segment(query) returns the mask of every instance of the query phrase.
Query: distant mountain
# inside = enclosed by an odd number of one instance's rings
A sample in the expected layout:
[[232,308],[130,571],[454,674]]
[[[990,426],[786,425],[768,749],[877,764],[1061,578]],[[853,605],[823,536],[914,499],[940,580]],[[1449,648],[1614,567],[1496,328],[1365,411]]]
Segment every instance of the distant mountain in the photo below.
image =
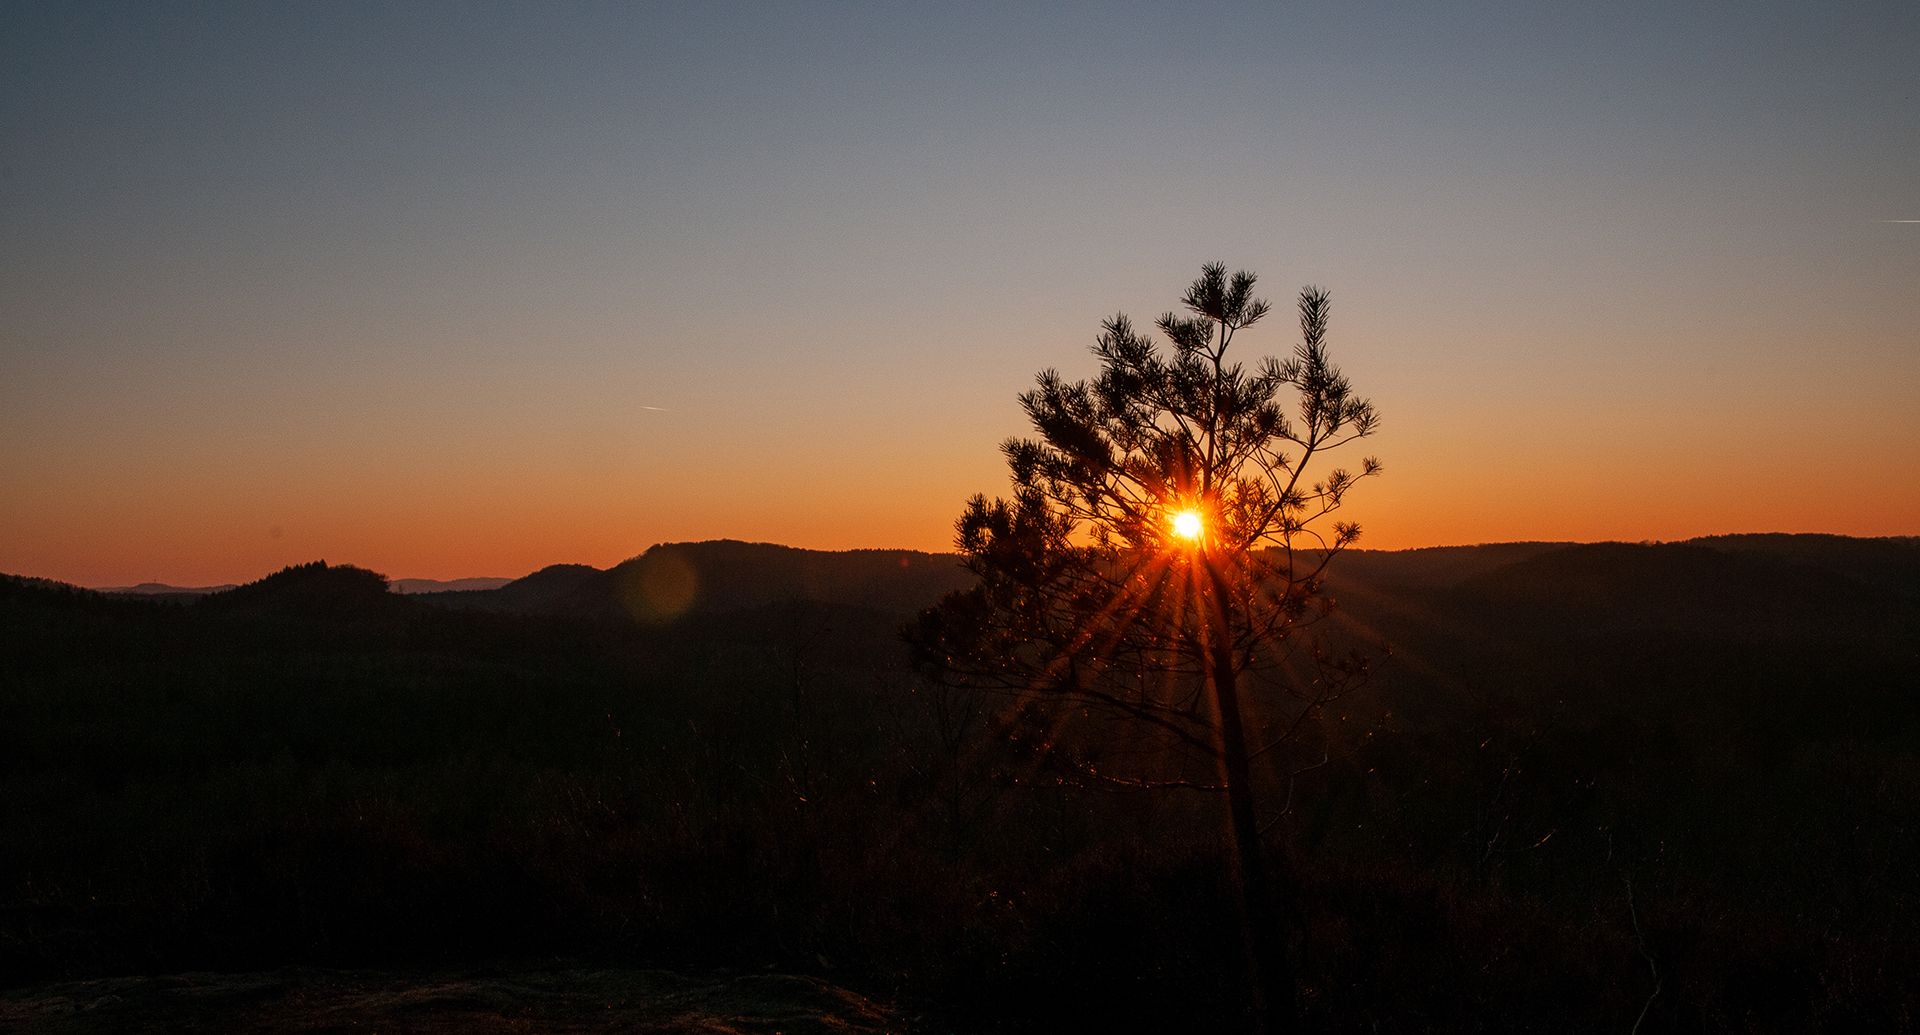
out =
[[403,594],[479,591],[496,589],[516,580],[510,578],[494,577],[472,577],[448,580],[413,578],[393,579],[388,582],[392,591]]
[[1599,543],[1573,545],[1523,560],[1462,582],[1457,588],[1462,600],[1540,618],[1553,617],[1589,630],[1618,627],[1711,628],[1760,634],[1819,614],[1826,622],[1845,615],[1865,621],[1888,613],[1897,604],[1885,590],[1864,584],[1844,573],[1810,564],[1802,554],[1729,551],[1692,543]]
[[[388,581],[391,591],[403,594],[476,591],[497,589],[515,580],[502,577],[474,577],[448,580],[417,578],[395,579]],[[236,588],[238,584],[225,584],[206,586],[178,586],[155,582],[144,582],[137,585],[95,588],[96,592],[112,595],[166,597],[195,597],[224,592]]]
[[144,582],[139,584],[130,586],[97,588],[96,592],[118,595],[157,596],[200,596],[225,591],[235,588],[236,584],[224,584],[211,586],[191,587],[176,586],[154,582]]
[[[1503,567],[1579,544],[1563,542],[1518,542],[1457,546],[1445,546],[1392,551],[1349,549],[1337,556],[1328,569],[1329,577],[1335,580],[1395,587],[1448,587],[1491,573]],[[1307,563],[1317,563],[1320,555],[1316,552],[1306,552]]]
[[897,550],[812,551],[773,545],[720,540],[658,546],[608,571],[622,611],[671,617],[673,613],[730,611],[795,600],[829,602],[890,612],[911,613],[939,599],[945,593],[974,583],[956,555]]
[[[1611,623],[1658,624],[1716,615],[1725,621],[1768,624],[1780,611],[1783,592],[1830,615],[1884,609],[1896,598],[1912,602],[1920,591],[1920,539],[1858,539],[1838,536],[1752,535],[1655,544],[1522,542],[1393,551],[1349,550],[1329,565],[1330,588],[1336,595],[1400,605],[1421,601],[1457,606],[1539,609],[1590,614]],[[972,582],[957,555],[895,550],[817,551],[767,544],[720,540],[656,545],[643,554],[606,570],[575,564],[555,565],[491,589],[433,593],[424,598],[436,604],[464,609],[657,622],[685,614],[717,614],[791,601],[821,602],[907,615]]]
[[969,585],[972,580],[955,555],[903,550],[814,551],[775,545],[720,540],[656,545],[640,556],[604,570],[582,565],[554,565],[490,591],[434,594],[426,599],[438,604],[467,609],[550,614],[610,620],[666,621],[682,615],[729,612],[794,601],[826,603],[905,615],[936,602],[946,592]]
[[[1329,591],[1359,609],[1390,615],[1414,607],[1428,610],[1425,620],[1483,617],[1488,608],[1528,614],[1546,611],[1590,625],[1649,627],[1708,620],[1759,631],[1813,610],[1830,617],[1900,613],[1920,603],[1920,537],[1859,538],[1813,534],[1747,534],[1704,537],[1677,543],[1501,543],[1391,551],[1348,550],[1328,568]],[[581,564],[555,564],[521,578],[401,579],[382,584],[388,589],[444,608],[657,624],[684,615],[708,615],[800,601],[906,616],[973,582],[957,555],[904,550],[816,551],[763,543],[716,541],[660,544],[607,570]],[[224,598],[235,586],[185,587],[146,583],[97,590],[112,597],[182,601]],[[370,590],[377,575],[357,583]]]
[[1787,561],[1895,593],[1910,601],[1920,600],[1920,537],[1857,538],[1837,535],[1764,533],[1701,537],[1687,542],[1732,554]]
[[554,564],[492,590],[470,590],[423,594],[423,598],[433,603],[455,608],[519,613],[565,613],[573,610],[566,602],[604,578],[606,571],[583,564]]

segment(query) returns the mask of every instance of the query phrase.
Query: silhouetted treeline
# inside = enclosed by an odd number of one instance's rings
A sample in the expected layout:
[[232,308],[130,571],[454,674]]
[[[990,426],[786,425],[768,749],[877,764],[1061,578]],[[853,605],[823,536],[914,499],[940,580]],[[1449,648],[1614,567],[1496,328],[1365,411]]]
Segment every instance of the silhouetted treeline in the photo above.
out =
[[[1011,742],[989,709],[917,682],[897,632],[916,609],[965,581],[947,557],[886,551],[839,555],[724,543],[659,548],[616,569],[552,568],[497,590],[403,598],[362,569],[312,564],[194,601],[124,599],[0,577],[0,974],[13,983],[114,972],[442,964],[560,955],[658,964],[813,971],[986,1028],[1205,1027],[1233,997],[1233,960],[1218,953],[1233,897],[1219,885],[1219,804],[1200,792],[1120,793],[1062,785]],[[1626,1030],[1645,1007],[1645,1030],[1911,1030],[1920,955],[1920,542],[1756,535],[1664,545],[1519,544],[1339,557],[1329,587],[1342,606],[1323,634],[1342,645],[1390,645],[1368,689],[1273,764],[1295,771],[1291,809],[1269,831],[1296,873],[1306,1020],[1314,1030]]]

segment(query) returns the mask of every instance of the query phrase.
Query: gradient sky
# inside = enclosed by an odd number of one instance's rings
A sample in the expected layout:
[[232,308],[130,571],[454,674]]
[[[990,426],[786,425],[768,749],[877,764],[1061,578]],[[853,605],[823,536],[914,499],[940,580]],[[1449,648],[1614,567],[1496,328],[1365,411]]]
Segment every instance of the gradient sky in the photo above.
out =
[[[1353,505],[1375,548],[1525,539],[1666,539],[1743,530],[1920,534],[1920,222],[1920,169],[1920,3],[1043,5],[1033,4],[258,5],[9,3],[0,9],[0,570],[92,584],[233,582],[320,557],[409,577],[516,575],[559,560],[608,565],[660,541],[729,537],[815,547],[945,547],[965,496],[1007,485],[997,442],[1025,430],[1015,398],[1044,366],[1090,377],[1089,343],[1105,315],[1157,316],[1209,259],[1254,270],[1278,304],[1311,281],[1334,292],[1333,354],[1385,418],[1373,447],[1388,469]],[[1242,339],[1243,359],[1290,347],[1296,329],[1277,317]]]

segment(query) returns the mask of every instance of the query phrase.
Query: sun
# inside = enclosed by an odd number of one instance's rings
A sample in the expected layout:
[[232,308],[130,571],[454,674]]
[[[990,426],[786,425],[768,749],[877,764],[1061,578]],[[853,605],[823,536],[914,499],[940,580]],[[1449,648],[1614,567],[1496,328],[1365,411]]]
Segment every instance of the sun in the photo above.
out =
[[1172,531],[1176,536],[1191,540],[1198,540],[1204,527],[1201,517],[1197,511],[1189,509],[1177,512],[1171,519]]

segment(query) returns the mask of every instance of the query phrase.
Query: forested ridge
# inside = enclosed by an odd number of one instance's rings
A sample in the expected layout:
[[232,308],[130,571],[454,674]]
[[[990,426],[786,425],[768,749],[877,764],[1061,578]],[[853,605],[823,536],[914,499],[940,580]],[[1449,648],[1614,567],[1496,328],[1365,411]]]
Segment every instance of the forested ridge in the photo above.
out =
[[[400,968],[551,958],[816,975],[985,1030],[1202,1023],[1230,996],[1215,930],[1232,919],[1218,875],[1218,809],[1200,793],[1124,793],[1074,785],[1000,716],[969,709],[915,676],[900,632],[918,610],[968,581],[950,556],[897,551],[824,554],[748,543],[663,545],[612,570],[557,566],[494,590],[402,596],[362,568],[314,563],[201,598],[132,599],[9,576],[0,588],[0,972],[11,986],[102,975],[285,966]],[[1267,831],[1297,880],[1303,1018],[1313,1030],[1626,1030],[1645,1010],[1645,1030],[1906,1030],[1917,1024],[1910,977],[1920,966],[1920,541],[1819,536],[1731,536],[1668,544],[1510,544],[1338,556],[1325,589],[1339,606],[1314,635],[1372,657],[1370,680],[1290,752],[1291,794]]]

